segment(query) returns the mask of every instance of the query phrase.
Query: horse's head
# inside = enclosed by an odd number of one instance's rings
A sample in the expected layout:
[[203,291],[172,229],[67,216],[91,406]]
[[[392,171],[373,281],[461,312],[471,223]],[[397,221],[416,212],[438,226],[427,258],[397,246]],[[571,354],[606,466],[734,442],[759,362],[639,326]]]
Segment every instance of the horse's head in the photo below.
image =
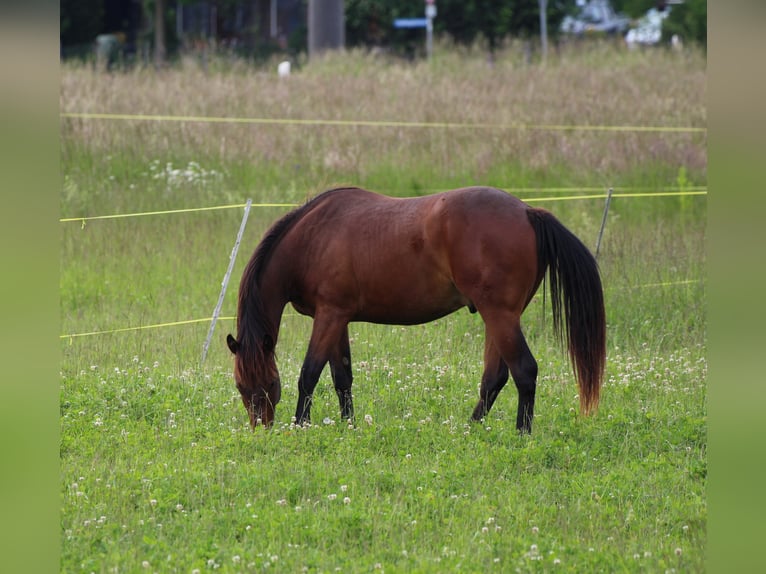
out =
[[245,349],[230,333],[227,337],[227,344],[231,352],[235,355],[234,368],[234,378],[253,428],[261,424],[267,427],[273,425],[275,408],[281,397],[281,385],[273,351],[274,347],[273,341],[268,337],[261,344],[259,349]]

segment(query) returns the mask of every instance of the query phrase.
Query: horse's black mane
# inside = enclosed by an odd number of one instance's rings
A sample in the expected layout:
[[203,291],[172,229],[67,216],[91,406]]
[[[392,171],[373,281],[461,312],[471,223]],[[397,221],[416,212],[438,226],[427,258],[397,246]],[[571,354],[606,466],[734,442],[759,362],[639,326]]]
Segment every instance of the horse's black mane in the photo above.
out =
[[310,199],[302,205],[286,214],[271,226],[262,239],[244,270],[240,285],[238,304],[237,329],[237,339],[240,349],[238,356],[240,360],[240,370],[256,369],[264,364],[265,355],[272,353],[276,342],[278,325],[270,324],[260,292],[260,282],[266,267],[276,247],[293,226],[319,203],[336,192],[354,188],[338,187],[326,191]]

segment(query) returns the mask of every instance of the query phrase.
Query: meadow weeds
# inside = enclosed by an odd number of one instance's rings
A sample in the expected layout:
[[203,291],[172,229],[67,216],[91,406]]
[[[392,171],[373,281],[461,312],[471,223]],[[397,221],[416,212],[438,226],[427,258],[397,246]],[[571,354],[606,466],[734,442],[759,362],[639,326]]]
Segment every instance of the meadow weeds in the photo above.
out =
[[[223,341],[235,322],[221,319],[206,364],[199,363],[207,323],[61,339],[61,570],[67,572],[453,572],[702,571],[706,544],[706,446],[705,197],[613,199],[599,261],[605,289],[609,344],[603,400],[597,415],[583,419],[567,355],[553,340],[549,304],[538,294],[523,318],[525,333],[539,364],[538,395],[532,436],[516,435],[516,390],[509,384],[484,422],[467,422],[478,397],[484,342],[483,323],[464,310],[432,324],[410,327],[351,324],[356,422],[342,421],[328,372],[321,375],[310,428],[292,425],[297,380],[310,332],[310,321],[289,311],[284,317],[276,353],[284,390],[273,430],[251,430],[231,376],[231,357]],[[524,189],[516,194],[550,209],[588,245],[594,245],[604,200],[551,201],[573,193],[548,188],[689,188],[706,184],[705,133],[472,130],[103,121],[63,118],[61,131],[62,217],[73,217],[263,201],[293,204],[334,183],[352,183],[395,195],[412,195],[474,183]],[[360,53],[332,56],[308,65],[281,83],[273,73],[235,62],[203,70],[191,60],[160,74],[145,70],[105,75],[67,64],[62,67],[61,111],[86,112],[490,123],[705,126],[705,59],[697,53],[611,52],[596,48],[562,52],[545,66],[525,64],[513,50],[499,55],[493,68],[477,55],[453,50],[427,63],[401,63]],[[222,211],[61,224],[61,332],[74,334],[210,316],[242,212]],[[238,277],[263,232],[286,208],[254,209],[224,304],[224,317],[235,314]]]
[[[62,166],[87,198],[88,205],[61,205],[69,216],[90,215],[109,208],[134,209],[150,199],[154,206],[191,207],[231,191],[257,200],[279,198],[299,201],[333,184],[350,182],[395,195],[411,195],[437,189],[489,183],[500,187],[623,186],[670,186],[683,165],[690,186],[706,182],[706,133],[493,128],[485,126],[639,126],[705,128],[705,57],[698,53],[624,52],[602,49],[577,55],[565,51],[545,66],[519,64],[512,50],[499,55],[492,67],[483,60],[446,51],[431,63],[393,63],[388,59],[357,53],[327,57],[284,80],[270,70],[255,70],[244,65],[228,72],[206,71],[192,63],[160,73],[145,69],[103,76],[84,66],[66,65],[62,75],[60,105],[63,112],[269,119],[466,123],[466,128],[230,123],[62,119]],[[135,194],[125,189],[137,183],[136,171],[156,162],[183,166],[193,162],[223,175],[217,190],[179,189],[158,196],[148,181]]]
[[[537,417],[532,437],[518,437],[514,430],[515,397],[512,388],[503,393],[495,411],[481,425],[467,422],[477,394],[476,379],[467,382],[463,360],[447,344],[432,357],[406,356],[396,362],[373,358],[362,343],[355,392],[358,416],[355,426],[339,419],[330,381],[319,383],[314,425],[304,429],[289,422],[290,402],[279,406],[277,426],[270,431],[251,432],[226,367],[177,373],[157,362],[144,364],[137,356],[127,366],[106,371],[95,365],[62,380],[62,561],[72,570],[136,568],[146,560],[154,571],[233,570],[335,571],[390,570],[472,571],[558,568],[580,572],[584,564],[596,571],[633,570],[699,570],[703,562],[705,453],[704,391],[706,364],[702,347],[663,356],[650,351],[612,355],[601,411],[592,419],[581,419],[569,368],[562,358],[542,355]],[[415,336],[380,332],[375,339],[404,354]],[[295,396],[295,364],[283,369],[286,396]],[[480,371],[480,354],[474,352],[472,372]]]

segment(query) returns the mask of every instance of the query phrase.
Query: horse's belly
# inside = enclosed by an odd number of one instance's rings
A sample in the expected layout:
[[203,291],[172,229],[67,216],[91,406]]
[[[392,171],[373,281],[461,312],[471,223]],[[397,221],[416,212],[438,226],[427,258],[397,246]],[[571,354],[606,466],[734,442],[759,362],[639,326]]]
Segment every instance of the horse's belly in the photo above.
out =
[[357,311],[352,320],[384,324],[411,325],[430,322],[450,314],[463,307],[472,305],[470,301],[461,294],[453,286],[449,289],[440,291],[420,291],[389,293],[383,297],[362,297]]
[[367,312],[361,312],[353,317],[352,321],[394,325],[414,325],[431,322],[452,313],[465,305],[459,305],[454,307],[448,308],[434,309],[429,312],[422,310],[410,313],[401,311],[385,313]]

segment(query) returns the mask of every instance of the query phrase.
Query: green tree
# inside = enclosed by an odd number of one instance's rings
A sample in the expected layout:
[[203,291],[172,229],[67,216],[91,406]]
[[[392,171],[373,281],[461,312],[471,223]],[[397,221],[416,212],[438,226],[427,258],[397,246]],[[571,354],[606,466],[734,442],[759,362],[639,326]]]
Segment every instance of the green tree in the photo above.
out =
[[60,0],[60,40],[62,45],[67,46],[79,45],[92,43],[97,35],[103,31],[104,19],[104,9],[102,0]]
[[651,8],[657,6],[657,0],[612,0],[611,4],[615,12],[624,14],[634,19],[640,18],[642,16]]
[[[448,35],[459,44],[469,44],[481,37],[487,41],[490,50],[494,51],[506,36],[521,36],[526,37],[539,35],[539,0],[436,0],[437,16],[434,22],[435,33]],[[349,46],[368,45],[389,45],[395,48],[402,48],[412,44],[415,39],[422,43],[422,31],[394,31],[393,20],[397,18],[424,17],[424,3],[410,0],[346,0],[346,41]],[[554,34],[566,12],[567,3],[563,0],[548,0],[547,19],[549,33]]]
[[679,36],[685,42],[696,42],[706,49],[707,43],[707,5],[706,0],[687,0],[682,4],[672,6],[671,12],[668,17],[663,26],[663,40],[668,42],[674,34]]
[[405,31],[395,31],[393,27],[393,21],[398,18],[416,18],[424,17],[424,3],[410,0],[345,0],[346,44],[351,47],[362,46],[391,45],[398,48],[407,43],[411,36]]
[[[446,32],[458,43],[471,43],[480,35],[488,41],[490,51],[494,51],[504,37],[531,37],[540,35],[539,0],[443,0],[439,5],[439,16],[435,24],[436,30]],[[566,12],[566,3],[560,0],[549,0],[547,4],[547,21],[549,34],[554,34]]]
[[478,36],[483,36],[488,42],[490,51],[494,51],[503,37],[509,33],[517,2],[511,2],[499,0],[474,0],[470,1],[454,0],[445,0],[439,4],[439,16],[435,24],[436,31],[448,33],[456,42],[468,44],[474,42]]

